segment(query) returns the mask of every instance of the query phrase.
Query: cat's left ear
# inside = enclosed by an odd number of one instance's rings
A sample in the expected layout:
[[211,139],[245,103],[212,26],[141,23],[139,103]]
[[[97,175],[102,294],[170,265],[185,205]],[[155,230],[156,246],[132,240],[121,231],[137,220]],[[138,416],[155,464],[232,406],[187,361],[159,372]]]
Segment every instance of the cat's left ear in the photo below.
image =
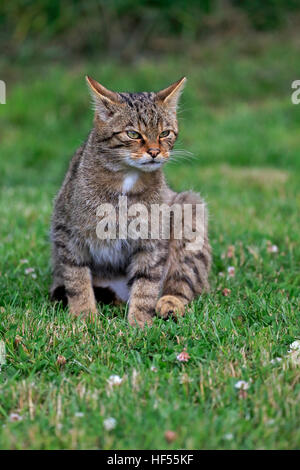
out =
[[86,80],[88,85],[95,105],[95,109],[98,115],[103,122],[108,121],[124,104],[118,94],[114,92],[107,89],[102,85],[95,80],[88,76],[86,76]]
[[182,77],[181,79],[171,85],[167,88],[160,91],[156,94],[156,99],[164,105],[171,109],[172,111],[176,112],[177,107],[180,96],[182,92],[187,79],[185,78],[187,77]]

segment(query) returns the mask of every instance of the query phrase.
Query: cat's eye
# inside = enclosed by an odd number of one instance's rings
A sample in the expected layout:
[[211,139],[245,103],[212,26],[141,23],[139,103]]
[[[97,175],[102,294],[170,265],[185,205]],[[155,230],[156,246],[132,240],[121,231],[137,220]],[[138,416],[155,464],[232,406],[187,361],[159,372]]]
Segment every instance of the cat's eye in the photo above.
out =
[[132,139],[140,139],[141,137],[141,136],[138,132],[134,131],[127,131],[128,138],[129,136]]
[[162,132],[161,133],[159,137],[161,138],[164,138],[168,136],[169,136],[170,132],[169,130],[166,130]]

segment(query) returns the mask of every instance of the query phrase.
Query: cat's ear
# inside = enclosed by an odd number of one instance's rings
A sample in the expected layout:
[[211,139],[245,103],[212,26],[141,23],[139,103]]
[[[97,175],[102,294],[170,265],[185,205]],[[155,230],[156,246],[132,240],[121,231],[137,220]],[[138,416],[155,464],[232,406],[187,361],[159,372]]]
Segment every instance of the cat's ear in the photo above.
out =
[[121,100],[118,94],[114,92],[107,89],[102,85],[95,80],[88,76],[86,76],[86,80],[90,90],[96,111],[99,117],[102,121],[106,121],[110,119],[124,104]]
[[183,90],[186,81],[186,77],[182,77],[181,79],[171,85],[167,88],[160,91],[156,94],[156,99],[164,105],[171,109],[172,111],[176,112],[176,110],[180,96]]

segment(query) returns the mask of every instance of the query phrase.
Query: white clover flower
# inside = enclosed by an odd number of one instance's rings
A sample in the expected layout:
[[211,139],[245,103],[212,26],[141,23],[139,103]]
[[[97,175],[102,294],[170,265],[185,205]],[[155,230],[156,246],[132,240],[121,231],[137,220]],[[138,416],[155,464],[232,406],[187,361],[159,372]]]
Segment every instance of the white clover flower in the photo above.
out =
[[248,390],[250,386],[250,384],[248,382],[242,380],[238,381],[235,385],[236,390],[237,389]]
[[271,364],[276,364],[277,362],[281,362],[282,360],[282,358],[278,357],[275,358],[270,361]]
[[26,275],[33,273],[34,273],[35,269],[33,268],[26,268],[28,269],[24,269],[26,270],[24,271]]
[[0,366],[6,364],[6,351],[5,342],[1,340],[0,343]]
[[115,428],[117,423],[116,419],[112,418],[114,417],[109,417],[103,421],[103,423],[105,430],[109,431]]
[[233,435],[232,433],[228,433],[224,435],[224,439],[227,440],[232,440],[234,436]]
[[188,362],[190,358],[190,356],[186,350],[185,348],[183,351],[176,356],[177,360],[181,362]]
[[80,418],[84,417],[84,413],[82,412],[76,412],[74,416],[78,418]]
[[298,340],[294,341],[294,342],[290,344],[290,350],[287,352],[289,352],[293,351],[298,350],[300,351],[300,341]]
[[23,419],[24,418],[17,413],[11,413],[9,417],[9,419],[11,422],[22,421]]
[[121,376],[115,375],[111,375],[108,380],[108,384],[112,387],[113,386],[117,386],[121,385],[122,381],[123,383],[123,378],[119,377]]
[[294,365],[299,366],[300,364],[300,341],[298,340],[297,340],[290,344],[290,348],[288,351],[288,358]]
[[235,267],[231,266],[229,266],[227,270],[228,274],[230,277],[234,277],[235,275]]
[[152,372],[157,372],[157,369],[153,364],[150,369]]

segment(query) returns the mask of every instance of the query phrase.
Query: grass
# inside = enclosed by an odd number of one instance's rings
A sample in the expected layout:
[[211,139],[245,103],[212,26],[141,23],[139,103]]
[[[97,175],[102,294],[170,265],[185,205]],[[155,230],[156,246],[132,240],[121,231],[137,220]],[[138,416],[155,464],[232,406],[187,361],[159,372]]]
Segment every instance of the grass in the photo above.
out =
[[[198,58],[138,63],[135,68],[105,62],[100,65],[82,63],[76,66],[56,65],[43,69],[21,67],[23,77],[8,87],[7,105],[0,107],[0,127],[1,149],[0,176],[2,191],[0,209],[1,218],[0,335],[6,346],[7,357],[0,373],[0,449],[157,449],[162,448],[211,449],[295,449],[300,447],[300,368],[286,359],[290,343],[300,338],[299,319],[299,234],[300,106],[292,105],[290,84],[297,76],[299,44],[296,40],[289,43],[275,39],[244,50],[235,43],[203,49]],[[194,159],[179,161],[167,169],[168,182],[178,191],[191,188],[202,193],[208,203],[210,214],[210,234],[214,258],[211,280],[211,292],[194,302],[190,314],[177,322],[156,320],[152,328],[143,332],[128,327],[125,309],[104,308],[94,326],[72,318],[61,307],[51,305],[47,296],[50,280],[48,232],[53,198],[60,185],[70,157],[89,131],[92,119],[88,96],[83,77],[87,72],[113,89],[158,89],[184,73],[190,78],[182,99],[181,132],[177,148],[185,148],[194,152]],[[110,388],[107,380],[114,373],[123,378],[121,385]],[[179,362],[176,357],[185,347],[190,356],[188,363]],[[251,385],[246,392],[239,392],[235,386],[240,379]],[[116,418],[116,427],[108,431],[103,422],[109,417]],[[166,430],[176,431],[175,441],[167,442],[164,436]],[[227,276],[228,266],[235,266],[235,277]],[[267,250],[270,243],[278,246],[277,254]],[[66,364],[57,364],[59,355],[66,357]],[[13,422],[11,413],[15,413],[23,419]],[[26,268],[34,268],[34,276],[25,273]],[[223,288],[231,289],[230,295],[222,296]],[[271,361],[277,357],[284,358],[281,362]]]

